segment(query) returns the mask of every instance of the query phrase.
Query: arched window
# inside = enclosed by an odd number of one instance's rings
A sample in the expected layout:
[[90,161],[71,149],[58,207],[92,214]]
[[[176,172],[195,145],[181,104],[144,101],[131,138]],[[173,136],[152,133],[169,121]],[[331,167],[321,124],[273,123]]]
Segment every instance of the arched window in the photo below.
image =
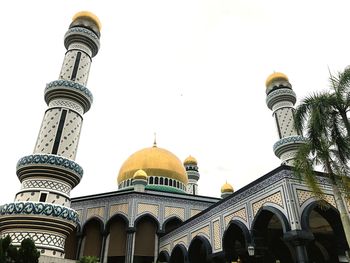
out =
[[157,177],[155,177],[155,184],[158,184],[159,182],[159,178]]
[[179,182],[177,180],[177,186],[175,187],[179,188]]
[[172,181],[174,180],[170,179],[169,180],[169,185],[172,186]]
[[173,183],[173,187],[176,187],[176,181],[174,179]]
[[152,177],[149,178],[149,183],[152,184],[154,183],[154,178]]
[[165,185],[168,185],[168,178],[165,178]]
[[160,185],[163,185],[163,178],[161,176],[160,181]]

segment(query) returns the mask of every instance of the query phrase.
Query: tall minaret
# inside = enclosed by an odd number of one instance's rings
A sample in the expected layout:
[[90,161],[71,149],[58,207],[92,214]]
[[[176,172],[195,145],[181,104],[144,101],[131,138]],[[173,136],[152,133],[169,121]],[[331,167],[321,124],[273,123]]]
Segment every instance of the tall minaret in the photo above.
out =
[[198,170],[197,161],[194,157],[190,156],[186,158],[184,162],[185,169],[188,177],[187,192],[188,193],[194,195],[198,195],[198,181],[200,177],[199,171]]
[[79,222],[79,217],[75,210],[70,209],[70,191],[78,185],[83,175],[83,170],[75,161],[83,118],[83,114],[89,110],[93,99],[91,92],[86,87],[92,59],[98,52],[101,25],[98,18],[90,12],[79,12],[74,17],[64,38],[64,44],[67,49],[60,74],[59,79],[47,84],[44,95],[48,108],[45,112],[33,154],[21,158],[17,164],[17,176],[21,183],[21,189],[16,195],[14,202],[0,206],[0,237],[10,236],[14,245],[19,245],[24,238],[31,238],[35,243],[41,254],[54,257],[64,257],[64,246],[67,235],[73,231]]
[[296,100],[296,95],[292,89],[292,87],[286,75],[282,73],[276,72],[269,76],[266,81],[266,92],[267,96],[266,101],[268,108],[273,111],[273,116],[276,122],[279,139],[274,145],[273,148],[276,156],[282,160],[282,164],[293,165],[293,159],[298,148],[305,140],[301,133],[295,129],[294,122],[294,107]]

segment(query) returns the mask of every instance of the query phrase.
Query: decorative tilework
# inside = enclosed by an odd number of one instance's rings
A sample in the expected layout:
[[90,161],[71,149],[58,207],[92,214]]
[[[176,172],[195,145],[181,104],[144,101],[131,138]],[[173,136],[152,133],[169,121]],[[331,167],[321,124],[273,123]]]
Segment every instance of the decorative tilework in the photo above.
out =
[[170,245],[171,244],[167,244],[161,247],[160,248],[160,252],[163,251],[167,251],[169,255],[171,254]]
[[283,208],[284,207],[283,204],[281,193],[280,191],[279,191],[267,197],[262,199],[257,202],[253,203],[253,212],[254,216],[255,216],[257,212],[264,204],[268,202],[278,205]]
[[224,218],[225,224],[225,226],[226,228],[232,218],[234,217],[238,217],[245,221],[246,223],[247,221],[247,216],[246,209],[244,208],[241,209],[236,211],[225,216]]
[[191,235],[191,239],[192,239],[199,234],[203,234],[207,236],[208,237],[210,237],[209,229],[209,225],[207,225],[197,230],[192,232]]
[[[311,191],[307,191],[299,189],[296,189],[299,203],[299,206],[302,206],[305,202],[311,198],[314,198],[315,196]],[[324,200],[330,204],[335,207],[337,207],[335,201],[334,196],[332,195],[327,194],[324,196]]]
[[220,223],[219,219],[213,222],[213,234],[214,246],[214,250],[218,250],[221,249],[221,240],[220,227]]
[[46,179],[46,180],[37,179],[33,180],[31,179],[27,179],[29,180],[24,180],[22,183],[22,189],[31,188],[38,188],[49,189],[59,191],[69,195],[71,188],[69,185],[64,183]]
[[192,217],[201,212],[201,210],[195,209],[191,209],[190,213],[191,217]]
[[75,102],[70,100],[64,99],[55,99],[51,101],[50,101],[49,105],[50,109],[52,107],[63,107],[76,111],[80,114],[82,115],[84,112],[82,106]]
[[145,212],[148,212],[152,214],[156,217],[158,217],[159,213],[159,206],[157,205],[147,204],[143,203],[139,203],[137,207],[137,215],[141,214]]
[[92,217],[93,216],[97,216],[103,218],[104,216],[105,207],[104,207],[100,206],[102,207],[88,208],[87,213],[86,219],[88,219]]
[[187,235],[186,235],[182,237],[175,240],[174,240],[173,244],[173,248],[178,244],[182,244],[186,246],[187,247],[188,247],[187,240],[188,240]]
[[179,217],[180,219],[184,220],[185,216],[184,217],[185,212],[184,208],[176,207],[172,207],[166,206],[165,209],[165,214],[164,218],[167,219],[169,217],[174,216],[174,215]]
[[128,214],[128,204],[126,203],[122,203],[124,204],[118,204],[112,205],[110,206],[109,217],[110,217],[117,213],[121,213],[127,216]]

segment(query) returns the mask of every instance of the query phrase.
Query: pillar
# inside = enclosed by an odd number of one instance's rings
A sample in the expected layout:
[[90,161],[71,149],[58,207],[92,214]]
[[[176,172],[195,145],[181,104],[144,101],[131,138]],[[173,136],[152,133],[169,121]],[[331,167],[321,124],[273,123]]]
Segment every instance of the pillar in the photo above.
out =
[[126,248],[125,263],[133,263],[134,254],[135,240],[135,235],[136,229],[134,228],[128,228],[127,233],[126,244]]
[[296,258],[296,262],[299,263],[309,263],[306,247],[307,243],[314,239],[314,237],[312,233],[301,230],[292,230],[290,231],[285,233],[283,237],[283,239],[287,242],[291,244],[294,249],[294,253]]

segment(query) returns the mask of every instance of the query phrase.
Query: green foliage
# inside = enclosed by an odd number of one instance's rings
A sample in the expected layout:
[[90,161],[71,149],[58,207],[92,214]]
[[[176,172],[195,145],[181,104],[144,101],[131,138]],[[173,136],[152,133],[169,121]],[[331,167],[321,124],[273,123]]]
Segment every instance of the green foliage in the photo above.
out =
[[0,238],[0,263],[8,263],[12,262],[19,263],[37,263],[40,256],[40,254],[37,250],[34,243],[31,239],[24,239],[21,244],[21,245],[18,250],[15,246],[11,245],[11,239],[8,235],[3,239]]
[[82,263],[95,263],[99,262],[99,259],[97,257],[93,256],[85,256],[83,257],[77,262]]

